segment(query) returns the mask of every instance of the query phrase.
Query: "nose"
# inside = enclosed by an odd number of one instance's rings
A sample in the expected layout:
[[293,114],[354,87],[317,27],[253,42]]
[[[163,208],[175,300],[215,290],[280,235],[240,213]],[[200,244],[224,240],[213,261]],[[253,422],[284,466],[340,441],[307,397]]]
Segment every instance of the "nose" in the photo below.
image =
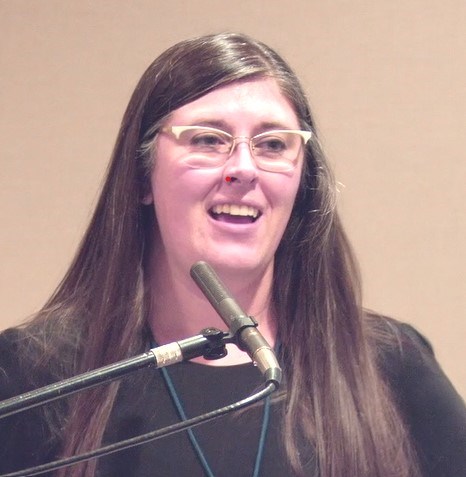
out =
[[236,179],[234,183],[249,184],[255,182],[258,176],[258,169],[250,149],[248,138],[236,138],[234,147],[228,159],[225,164],[225,175]]

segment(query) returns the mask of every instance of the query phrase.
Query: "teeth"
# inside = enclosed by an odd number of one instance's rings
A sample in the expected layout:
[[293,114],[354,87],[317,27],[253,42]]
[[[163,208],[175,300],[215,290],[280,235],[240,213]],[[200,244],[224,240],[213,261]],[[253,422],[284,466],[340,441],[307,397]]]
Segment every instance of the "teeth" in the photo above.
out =
[[214,206],[212,210],[214,214],[226,214],[238,216],[250,216],[256,218],[259,212],[256,208],[245,205],[225,204],[220,204]]

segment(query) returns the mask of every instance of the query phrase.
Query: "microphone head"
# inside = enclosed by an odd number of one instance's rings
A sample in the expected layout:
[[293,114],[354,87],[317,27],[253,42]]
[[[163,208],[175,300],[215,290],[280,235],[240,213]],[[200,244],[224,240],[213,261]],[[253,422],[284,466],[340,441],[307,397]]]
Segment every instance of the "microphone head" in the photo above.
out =
[[204,261],[198,261],[190,268],[190,274],[193,279],[214,308],[218,311],[218,306],[221,301],[231,296],[231,293],[226,288],[216,273],[208,263]]

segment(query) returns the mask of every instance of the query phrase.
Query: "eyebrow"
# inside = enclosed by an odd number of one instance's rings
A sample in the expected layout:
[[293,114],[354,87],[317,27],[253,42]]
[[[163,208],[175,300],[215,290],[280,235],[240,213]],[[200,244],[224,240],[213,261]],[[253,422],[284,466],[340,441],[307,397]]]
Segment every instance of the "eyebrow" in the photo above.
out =
[[[195,126],[202,126],[215,128],[223,130],[226,132],[230,132],[231,128],[229,124],[223,120],[207,119],[199,119],[192,121],[186,125]],[[253,134],[258,134],[265,131],[278,129],[279,130],[296,129],[296,128],[288,126],[281,122],[277,121],[264,121],[257,125],[254,130]]]

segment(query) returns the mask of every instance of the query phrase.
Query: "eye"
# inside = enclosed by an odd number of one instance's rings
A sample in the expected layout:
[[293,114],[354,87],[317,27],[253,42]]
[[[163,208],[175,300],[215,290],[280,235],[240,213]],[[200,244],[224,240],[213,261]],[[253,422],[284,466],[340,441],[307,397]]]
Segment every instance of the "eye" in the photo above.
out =
[[269,135],[265,136],[262,136],[256,139],[253,145],[254,149],[257,154],[274,155],[279,155],[286,151],[288,147],[285,139],[279,135]]
[[211,149],[215,149],[215,150],[227,148],[229,147],[229,142],[228,137],[220,133],[209,131],[198,131],[191,131],[191,136],[189,142],[190,146],[198,150]]

